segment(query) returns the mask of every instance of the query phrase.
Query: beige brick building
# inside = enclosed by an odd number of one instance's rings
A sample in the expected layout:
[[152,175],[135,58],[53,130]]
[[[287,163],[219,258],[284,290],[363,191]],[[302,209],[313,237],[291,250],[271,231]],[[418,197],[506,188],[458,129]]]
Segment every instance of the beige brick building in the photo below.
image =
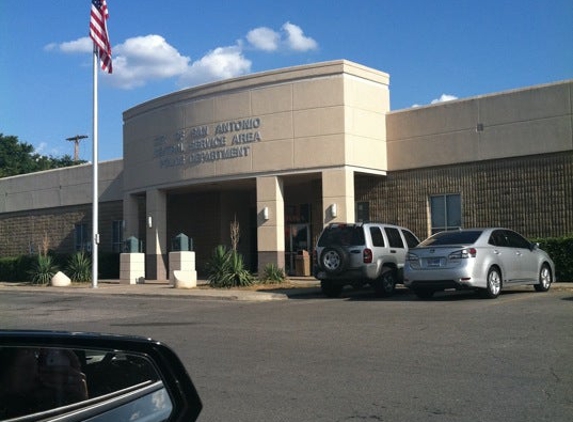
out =
[[[509,227],[531,237],[559,236],[573,233],[573,80],[399,111],[390,111],[389,75],[348,61],[334,61],[266,72],[182,90],[139,105],[124,112],[124,159],[99,163],[100,251],[119,252],[123,240],[133,235],[145,243],[146,279],[167,279],[172,239],[180,232],[192,237],[199,272],[216,244],[230,244],[230,223],[236,220],[240,227],[239,249],[254,272],[272,262],[291,271],[297,250],[310,250],[323,226],[334,221],[385,221],[407,226],[422,238],[436,231],[461,227],[498,225]],[[86,246],[91,240],[91,164],[75,167],[0,179],[0,257],[29,253],[47,236],[52,249],[69,252]]]

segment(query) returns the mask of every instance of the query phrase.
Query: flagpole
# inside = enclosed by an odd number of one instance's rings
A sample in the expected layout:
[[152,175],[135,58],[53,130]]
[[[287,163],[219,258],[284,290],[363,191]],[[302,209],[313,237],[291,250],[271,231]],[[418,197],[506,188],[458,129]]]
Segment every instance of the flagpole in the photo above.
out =
[[98,223],[98,148],[98,51],[96,46],[94,44],[93,65],[93,151],[93,156],[92,160],[93,164],[93,194],[92,203],[93,207],[92,238],[92,288],[98,288],[98,246],[99,242]]

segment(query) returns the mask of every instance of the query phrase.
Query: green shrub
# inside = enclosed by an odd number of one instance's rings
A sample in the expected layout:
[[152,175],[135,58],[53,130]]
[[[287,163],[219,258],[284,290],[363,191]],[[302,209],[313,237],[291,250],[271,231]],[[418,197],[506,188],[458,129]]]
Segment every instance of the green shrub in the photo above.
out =
[[236,250],[227,250],[225,246],[219,245],[214,250],[211,257],[206,266],[206,270],[210,286],[220,288],[228,288],[240,286],[248,286],[254,284],[254,277],[245,268],[242,256]]
[[17,282],[28,281],[30,277],[30,271],[37,261],[37,256],[27,255],[23,255],[18,257],[6,257],[0,258],[0,281],[9,282]]
[[32,267],[29,273],[32,283],[37,284],[48,284],[53,276],[57,273],[58,267],[54,264],[52,256],[47,255],[38,255],[37,260]]
[[18,267],[18,258],[8,257],[4,258],[0,258],[0,281],[10,281],[8,282],[16,281],[20,281],[17,279]]
[[78,252],[70,257],[66,268],[67,274],[72,281],[77,282],[87,282],[91,281],[92,277],[92,266],[90,257],[83,252]]
[[547,252],[555,264],[556,269],[556,273],[555,275],[558,281],[573,282],[573,236],[567,236],[556,238],[547,238],[533,240],[539,244],[541,249]]
[[285,281],[286,277],[285,273],[283,269],[274,264],[270,263],[265,266],[263,275],[261,279],[264,283],[281,283]]

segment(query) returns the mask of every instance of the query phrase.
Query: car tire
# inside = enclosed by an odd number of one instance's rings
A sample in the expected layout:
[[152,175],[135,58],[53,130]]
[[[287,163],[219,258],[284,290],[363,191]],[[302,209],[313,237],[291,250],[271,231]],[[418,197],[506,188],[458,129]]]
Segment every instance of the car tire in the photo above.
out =
[[343,288],[343,285],[325,281],[321,281],[321,289],[324,295],[331,298],[336,298],[340,296],[342,292]]
[[431,299],[433,296],[435,292],[434,290],[426,288],[417,288],[413,290],[414,294],[420,299]]
[[390,268],[385,268],[380,276],[373,284],[374,292],[377,297],[386,297],[390,296],[394,293],[396,284],[397,282],[396,271]]
[[327,273],[331,275],[335,275],[339,274],[344,271],[348,264],[349,257],[347,252],[341,247],[337,246],[327,247],[322,251],[320,258],[320,267]]
[[501,291],[502,287],[502,279],[500,271],[497,267],[491,267],[488,272],[487,279],[487,284],[486,288],[482,290],[482,295],[486,298],[490,299],[494,299],[498,297]]
[[539,283],[534,285],[535,290],[538,292],[546,292],[550,289],[552,281],[552,276],[550,268],[547,264],[543,264],[540,271],[539,276]]

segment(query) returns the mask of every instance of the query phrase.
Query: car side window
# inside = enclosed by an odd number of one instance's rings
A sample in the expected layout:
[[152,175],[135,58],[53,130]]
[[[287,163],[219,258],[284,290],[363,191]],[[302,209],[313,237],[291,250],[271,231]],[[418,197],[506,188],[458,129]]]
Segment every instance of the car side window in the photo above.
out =
[[511,247],[523,249],[529,249],[531,246],[530,242],[529,242],[524,238],[520,235],[514,232],[508,230],[508,231],[505,232],[509,242],[509,246]]
[[502,247],[509,247],[509,243],[503,231],[499,230],[495,230],[491,235],[488,243],[495,246]]
[[372,240],[372,245],[375,247],[385,247],[385,244],[383,236],[381,231],[379,227],[370,227],[370,232]]
[[398,229],[389,227],[385,227],[384,230],[388,238],[389,244],[390,247],[403,248],[404,248],[404,245]]
[[402,229],[402,232],[406,241],[408,248],[412,248],[416,247],[419,243],[419,241],[414,234],[407,230]]

